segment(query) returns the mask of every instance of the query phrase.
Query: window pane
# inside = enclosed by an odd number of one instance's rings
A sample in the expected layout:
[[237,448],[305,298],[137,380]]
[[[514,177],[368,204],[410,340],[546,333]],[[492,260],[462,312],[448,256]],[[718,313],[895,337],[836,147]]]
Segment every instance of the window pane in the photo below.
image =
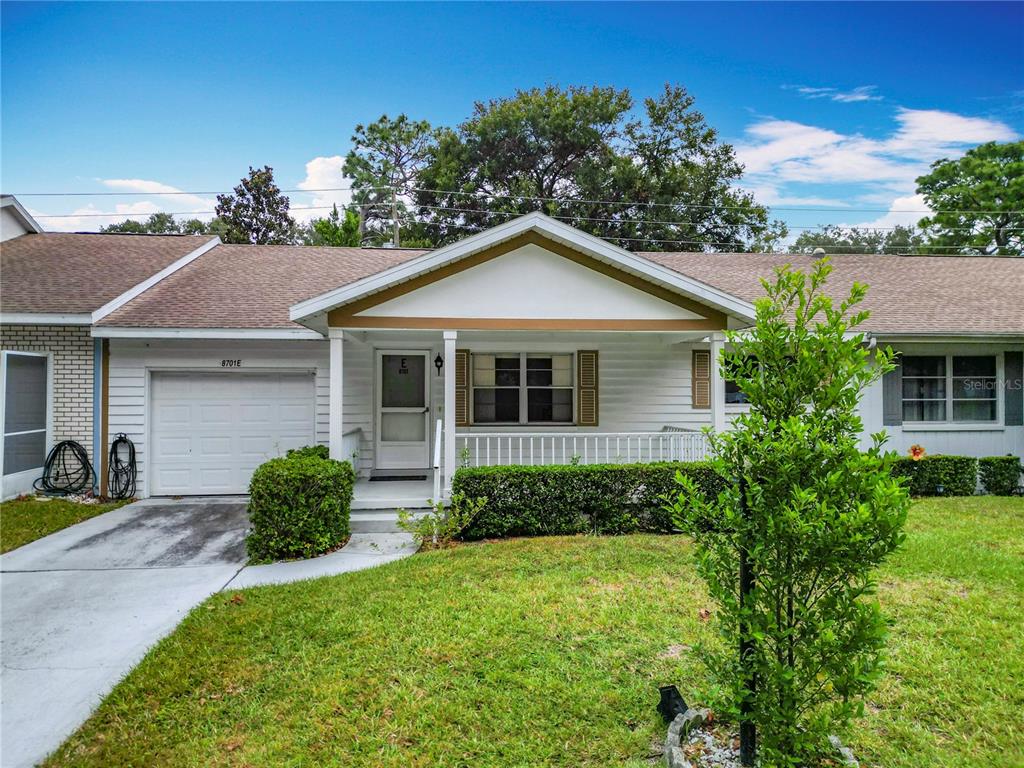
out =
[[474,389],[474,409],[473,418],[474,422],[493,422],[495,418],[494,396],[495,390],[491,389]]
[[572,422],[572,389],[529,389],[528,394],[528,422]]
[[996,361],[994,356],[954,356],[952,361],[953,371],[953,376],[961,376],[996,377]]
[[953,405],[953,420],[959,422],[988,422],[995,421],[997,417],[997,400],[954,400]]
[[387,407],[425,407],[425,357],[421,355],[400,355],[384,354],[382,358],[382,406]]
[[903,400],[903,421],[944,421],[946,417],[946,404],[944,400],[940,401],[918,400]]
[[907,399],[945,399],[946,382],[945,378],[911,378],[903,377],[903,397]]
[[501,357],[495,358],[495,386],[519,386],[520,382],[520,361],[518,356],[516,357]]
[[970,377],[954,378],[952,385],[952,396],[956,399],[995,399],[997,395],[996,390],[996,378]]
[[19,432],[46,428],[46,357],[9,354],[7,355],[4,433]]
[[903,377],[924,376],[945,376],[946,370],[946,358],[943,356],[904,356],[902,359]]
[[381,442],[393,441],[406,442],[423,442],[426,438],[426,420],[423,415],[415,413],[396,413],[392,412],[381,414]]
[[44,431],[4,437],[3,475],[7,475],[28,470],[41,468],[45,460],[46,436]]
[[747,396],[742,392],[740,391],[739,386],[734,382],[726,379],[725,384],[725,403],[730,404],[742,404],[748,402]]
[[497,389],[495,392],[495,420],[498,422],[519,422],[519,389]]
[[478,423],[501,422],[519,422],[519,389],[474,389],[474,422]]
[[495,375],[494,371],[495,363],[494,355],[484,355],[472,354],[473,366],[473,384],[481,386],[493,386],[495,382]]

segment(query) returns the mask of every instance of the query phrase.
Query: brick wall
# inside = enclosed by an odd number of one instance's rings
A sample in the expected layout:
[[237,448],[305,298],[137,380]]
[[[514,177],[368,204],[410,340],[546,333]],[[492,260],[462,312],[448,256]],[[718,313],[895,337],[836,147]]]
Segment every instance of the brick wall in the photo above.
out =
[[49,352],[52,356],[53,376],[53,442],[69,439],[81,443],[93,460],[93,339],[89,336],[90,326],[5,325],[0,328],[0,348],[9,351]]

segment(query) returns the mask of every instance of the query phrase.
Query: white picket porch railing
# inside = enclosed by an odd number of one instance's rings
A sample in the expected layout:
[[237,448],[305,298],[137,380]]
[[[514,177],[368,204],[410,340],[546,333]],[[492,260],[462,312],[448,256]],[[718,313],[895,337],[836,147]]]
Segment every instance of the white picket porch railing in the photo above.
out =
[[644,463],[662,461],[697,461],[706,458],[709,448],[707,438],[702,432],[664,432],[580,433],[462,433],[456,435],[456,445],[459,455],[459,462],[468,466],[582,464],[611,464]]

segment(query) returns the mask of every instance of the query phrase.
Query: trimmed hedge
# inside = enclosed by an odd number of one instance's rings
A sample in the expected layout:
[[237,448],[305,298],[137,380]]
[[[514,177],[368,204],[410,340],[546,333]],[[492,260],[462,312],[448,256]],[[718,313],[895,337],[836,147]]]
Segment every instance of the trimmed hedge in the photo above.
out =
[[1020,485],[1020,478],[1022,470],[1021,461],[1017,456],[1008,455],[1006,456],[986,457],[979,459],[979,468],[981,484],[988,493],[1003,496],[1012,495]]
[[248,508],[252,528],[246,539],[248,554],[253,561],[260,562],[289,558],[306,558],[325,553],[341,544],[349,535],[349,518],[355,475],[350,463],[321,458],[309,449],[302,449],[266,462],[256,469],[250,483],[250,500]]
[[326,460],[329,460],[329,447],[326,445],[320,445],[318,444],[295,449],[289,449],[286,453],[286,457],[299,457],[310,456]]
[[515,536],[568,535],[589,531],[606,534],[621,534],[641,531],[670,532],[675,530],[666,499],[674,499],[680,490],[675,481],[677,470],[692,478],[703,491],[714,497],[722,487],[722,480],[708,463],[663,463],[607,465],[498,466],[458,469],[454,477],[452,492],[471,499],[486,498],[487,504],[461,534],[461,538],[469,540]]
[[973,496],[977,489],[978,467],[978,459],[971,457],[938,454],[924,457],[916,461],[909,458],[900,458],[895,461],[892,470],[894,477],[907,477],[909,492],[914,496]]

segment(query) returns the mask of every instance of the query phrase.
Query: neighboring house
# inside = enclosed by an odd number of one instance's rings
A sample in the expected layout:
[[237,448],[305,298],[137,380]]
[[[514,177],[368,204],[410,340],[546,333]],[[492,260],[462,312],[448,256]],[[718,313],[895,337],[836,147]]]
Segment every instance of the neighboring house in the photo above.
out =
[[74,440],[84,446],[100,474],[106,453],[100,440],[100,382],[103,359],[103,341],[91,337],[92,324],[123,303],[219,241],[205,237],[44,233],[13,197],[2,198],[3,238],[0,248],[0,419],[3,431],[0,447],[3,499],[29,491],[41,472],[47,450],[61,440]]
[[[724,429],[744,406],[716,364],[726,331],[751,325],[762,278],[783,262],[807,269],[811,256],[741,254],[632,253],[540,214],[527,215],[436,250],[217,245],[93,322],[92,335],[108,344],[102,446],[122,431],[136,443],[141,495],[233,494],[245,492],[251,471],[268,457],[313,441],[329,445],[333,457],[353,460],[361,476],[425,475],[424,485],[359,482],[356,500],[365,506],[417,502],[447,489],[458,464],[621,461],[700,458],[707,449],[701,428]],[[1024,260],[954,257],[837,256],[829,293],[844,294],[854,280],[869,283],[870,341],[903,351],[903,368],[865,394],[862,407],[865,434],[887,428],[897,451],[921,442],[930,452],[981,454],[1023,453],[1021,363],[1024,350]]]

